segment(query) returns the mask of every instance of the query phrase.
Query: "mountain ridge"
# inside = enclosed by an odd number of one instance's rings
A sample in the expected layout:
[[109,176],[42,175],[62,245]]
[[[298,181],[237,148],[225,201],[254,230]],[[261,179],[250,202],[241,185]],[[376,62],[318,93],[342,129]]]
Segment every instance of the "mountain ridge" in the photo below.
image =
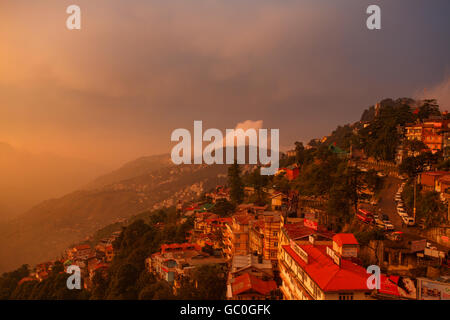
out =
[[[105,174],[91,184],[91,188],[85,188],[67,194],[61,197],[43,201],[15,219],[0,224],[0,272],[12,269],[23,263],[37,263],[55,258],[70,244],[81,241],[97,230],[111,223],[122,220],[147,210],[153,210],[161,207],[174,205],[178,199],[187,200],[196,198],[203,192],[225,182],[227,166],[215,165],[175,165],[166,160],[168,155],[161,155],[136,159],[116,170],[112,171],[111,175]],[[138,172],[128,171],[137,163],[155,163],[155,167],[138,166]],[[120,181],[118,177],[128,177]],[[112,179],[113,183],[105,184]]]

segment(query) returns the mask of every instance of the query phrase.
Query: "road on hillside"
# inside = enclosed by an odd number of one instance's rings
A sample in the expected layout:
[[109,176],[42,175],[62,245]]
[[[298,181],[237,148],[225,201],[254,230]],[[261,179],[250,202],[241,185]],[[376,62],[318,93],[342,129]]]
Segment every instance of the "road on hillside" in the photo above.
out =
[[397,213],[397,204],[394,199],[396,193],[401,184],[402,180],[396,178],[390,177],[386,177],[385,181],[384,186],[380,193],[380,198],[377,207],[378,214],[386,214],[394,226],[396,231],[409,232],[409,228],[403,225],[401,217]]
[[[379,214],[387,214],[394,227],[395,231],[399,231],[404,232],[405,236],[410,235],[420,236],[424,238],[420,233],[417,226],[412,227],[408,227],[402,223],[402,219],[397,213],[397,204],[394,199],[397,192],[403,180],[396,178],[387,176],[385,180],[383,189],[380,192],[380,197],[379,202],[374,211]],[[432,245],[436,247],[440,250],[446,251],[449,249],[431,240],[427,239]],[[413,215],[409,211],[408,214]]]

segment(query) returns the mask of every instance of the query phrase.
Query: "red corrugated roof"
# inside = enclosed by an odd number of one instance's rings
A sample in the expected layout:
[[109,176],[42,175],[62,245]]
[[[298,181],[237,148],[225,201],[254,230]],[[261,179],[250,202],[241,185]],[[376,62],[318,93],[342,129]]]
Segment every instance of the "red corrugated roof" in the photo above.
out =
[[353,234],[349,233],[340,233],[333,236],[333,241],[337,243],[339,246],[346,245],[357,245],[359,244]]
[[445,175],[440,178],[439,179],[440,183],[441,182],[447,183],[450,182],[450,175],[448,174],[446,175]]
[[86,244],[84,245],[80,245],[75,247],[75,248],[77,251],[82,250],[90,249],[91,248],[90,245]]
[[165,244],[161,245],[161,252],[163,253],[167,250],[174,249],[181,250],[195,250],[200,251],[201,249],[199,245],[190,243],[185,243],[179,244],[175,243],[173,244]]
[[305,226],[303,222],[298,223],[286,224],[285,223],[284,228],[288,235],[290,239],[294,239],[293,240],[306,237],[310,235],[317,234],[325,237],[331,239],[334,234],[333,232],[327,230],[320,226],[318,226],[318,230],[315,230],[306,226]]
[[357,265],[350,261],[343,259],[341,261],[341,266],[336,265],[330,257],[326,253],[326,245],[303,245],[299,246],[308,254],[308,264],[299,256],[295,252],[289,245],[283,246],[283,248],[296,262],[313,280],[323,291],[330,292],[352,290],[368,290],[367,285],[368,274],[367,274],[365,269]]
[[420,173],[423,175],[436,176],[441,176],[450,174],[450,172],[446,171],[429,171],[428,172],[424,172]]
[[236,223],[243,225],[248,224],[251,219],[253,219],[253,217],[249,215],[237,215],[233,217],[234,221],[236,221]]
[[272,280],[268,281],[261,280],[254,276],[248,273],[247,273],[235,278],[232,284],[232,289],[233,295],[238,295],[245,292],[249,290],[253,290],[263,295],[268,295],[272,291],[277,289],[276,282]]

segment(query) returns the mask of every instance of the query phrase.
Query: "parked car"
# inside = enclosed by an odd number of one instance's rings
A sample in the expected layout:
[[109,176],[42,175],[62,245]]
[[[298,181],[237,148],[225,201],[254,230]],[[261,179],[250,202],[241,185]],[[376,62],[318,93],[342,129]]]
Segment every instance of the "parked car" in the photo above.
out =
[[385,229],[385,230],[389,231],[393,231],[394,229],[394,225],[388,221],[385,221],[384,225]]
[[407,216],[403,216],[402,218],[404,223],[408,226],[413,226],[415,223],[415,219],[412,217]]
[[403,239],[403,232],[399,231],[394,231],[396,232],[392,232],[387,234],[387,238],[394,241],[399,241]]
[[399,212],[398,215],[402,218],[406,216],[407,216],[409,215],[405,212]]
[[385,225],[384,221],[383,221],[380,219],[376,219],[375,222],[376,226],[382,229],[385,229]]
[[398,212],[399,216],[403,218],[403,217],[407,217],[409,215],[405,212],[399,212],[399,214]]

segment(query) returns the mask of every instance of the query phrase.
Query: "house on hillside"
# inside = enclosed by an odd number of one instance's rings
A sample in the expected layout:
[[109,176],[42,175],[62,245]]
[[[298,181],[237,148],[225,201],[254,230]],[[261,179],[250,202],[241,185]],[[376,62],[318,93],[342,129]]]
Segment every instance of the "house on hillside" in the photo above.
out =
[[418,181],[422,186],[424,190],[429,191],[438,191],[439,187],[438,183],[441,178],[447,175],[450,175],[450,172],[444,171],[429,171],[427,172],[423,172],[419,174],[419,181]]
[[233,279],[227,288],[227,299],[232,300],[273,300],[277,299],[277,285],[275,281],[271,280],[265,281],[258,278],[248,273],[245,273],[240,276]]
[[145,263],[147,271],[156,275],[161,279],[166,281],[173,285],[175,289],[180,287],[182,280],[190,277],[192,270],[202,265],[218,264],[219,265],[225,266],[227,260],[220,256],[213,256],[201,250],[201,247],[196,244],[188,243],[181,244],[165,244],[161,246],[160,252],[153,254],[145,260]]

